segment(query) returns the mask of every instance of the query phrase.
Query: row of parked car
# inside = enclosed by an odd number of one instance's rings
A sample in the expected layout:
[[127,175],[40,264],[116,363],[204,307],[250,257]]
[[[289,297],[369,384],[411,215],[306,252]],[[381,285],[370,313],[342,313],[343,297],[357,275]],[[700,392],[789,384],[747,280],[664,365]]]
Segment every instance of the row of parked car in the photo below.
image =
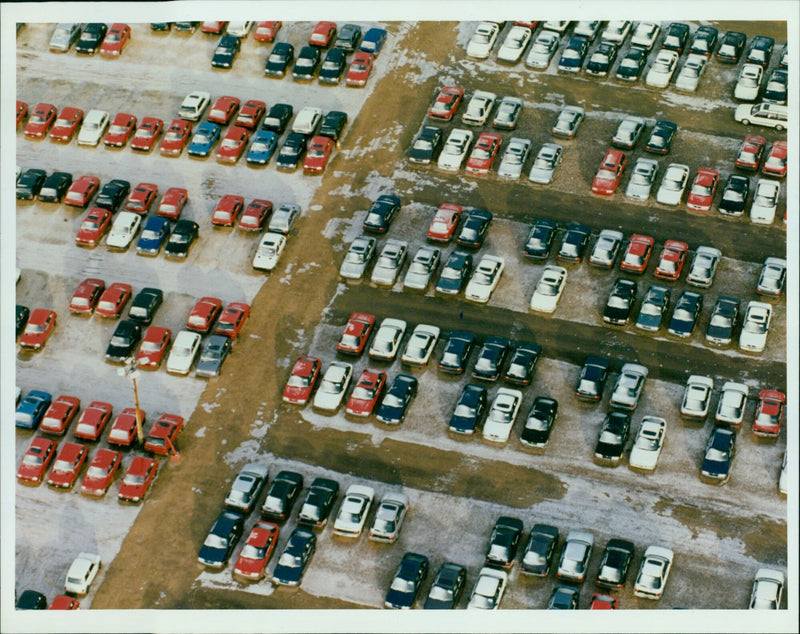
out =
[[49,606],[45,595],[37,591],[29,589],[23,591],[15,601],[15,609],[20,610],[75,610],[80,609],[80,601],[74,597],[87,594],[101,567],[101,558],[97,553],[81,552],[73,560],[66,574],[64,582],[65,594],[59,595],[53,599]]

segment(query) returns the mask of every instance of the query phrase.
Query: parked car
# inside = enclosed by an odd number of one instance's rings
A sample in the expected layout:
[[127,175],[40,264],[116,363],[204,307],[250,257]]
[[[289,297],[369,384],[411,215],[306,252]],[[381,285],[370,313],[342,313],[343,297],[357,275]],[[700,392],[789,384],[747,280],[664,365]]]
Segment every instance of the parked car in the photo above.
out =
[[194,362],[200,350],[201,340],[200,334],[186,330],[182,330],[175,337],[167,362],[166,368],[169,373],[180,374],[185,375],[189,373]]
[[712,284],[721,256],[721,251],[713,247],[703,246],[699,246],[696,250],[686,280],[690,285],[708,288]]
[[38,350],[44,347],[55,328],[57,320],[57,313],[51,310],[42,308],[36,308],[30,312],[30,315],[20,337],[19,342],[21,347],[34,350]]
[[656,278],[674,281],[680,277],[686,258],[688,251],[688,245],[684,242],[676,240],[667,240],[664,244],[658,263],[654,272]]
[[738,63],[738,62],[743,51],[747,36],[743,33],[734,31],[727,31],[721,40],[715,56],[718,61],[726,63]]
[[733,338],[733,333],[738,319],[739,307],[739,300],[728,296],[719,296],[714,304],[706,331],[705,337],[707,342],[716,345],[724,346],[729,344]]
[[518,180],[521,176],[531,148],[531,140],[513,137],[509,141],[498,168],[498,177],[511,180]]
[[386,233],[388,230],[396,214],[400,210],[401,202],[398,196],[384,194],[378,197],[372,204],[363,223],[362,228],[365,232],[372,233]]
[[654,471],[665,442],[666,426],[666,421],[661,418],[647,415],[643,417],[632,446],[629,457],[628,464],[630,469],[645,471]]
[[552,182],[555,170],[561,162],[563,148],[559,145],[551,143],[544,143],[537,154],[529,173],[529,181],[539,184],[548,184]]
[[485,387],[472,384],[466,384],[460,394],[449,423],[448,431],[461,435],[473,435],[482,428],[488,405],[488,392]]
[[778,199],[780,195],[780,182],[769,179],[759,179],[756,184],[752,204],[750,210],[750,221],[757,224],[771,224],[775,218],[777,207]]
[[605,323],[626,326],[632,313],[637,294],[637,284],[632,280],[624,278],[617,278],[612,287],[605,305],[602,316]]
[[457,605],[465,587],[466,575],[466,570],[463,566],[450,562],[444,562],[439,569],[434,579],[424,606],[425,609],[454,609]]
[[604,357],[589,356],[586,359],[579,375],[575,390],[575,394],[579,399],[593,401],[599,401],[602,397],[603,392],[608,375],[610,365],[610,361]]
[[331,363],[325,372],[320,382],[320,386],[314,397],[313,404],[314,409],[335,413],[340,406],[352,378],[353,368],[351,364],[336,361]]
[[484,341],[478,355],[472,374],[473,378],[486,381],[496,381],[500,376],[503,364],[509,352],[510,344],[509,340],[505,337],[491,336],[487,336]]
[[508,581],[508,573],[504,571],[495,569],[488,567],[483,567],[480,571],[472,592],[467,609],[475,609],[494,610],[498,609]]
[[277,544],[279,535],[279,527],[272,523],[258,520],[252,527],[244,545],[235,563],[233,571],[234,576],[250,581],[257,581],[263,578],[266,572],[266,567],[269,562]]
[[670,82],[677,67],[679,57],[679,53],[673,50],[662,49],[657,53],[656,57],[645,78],[645,84],[650,87],[659,88],[666,88]]
[[588,38],[573,35],[567,40],[567,44],[562,53],[557,66],[558,72],[575,74],[578,73],[588,50],[589,44]]
[[476,28],[467,45],[466,50],[467,56],[479,59],[484,59],[488,58],[489,54],[497,39],[501,27],[495,22],[480,22]]
[[298,526],[309,526],[313,528],[322,528],[326,523],[339,492],[339,485],[336,481],[324,478],[315,478],[312,482],[300,509],[297,518]]
[[390,492],[384,495],[377,509],[376,514],[368,534],[369,540],[386,543],[393,543],[397,541],[403,522],[408,510],[409,502],[408,498],[404,493]]
[[701,480],[715,484],[722,485],[728,483],[732,466],[732,461],[735,453],[736,431],[722,427],[715,427],[707,441],[700,469]]
[[266,59],[264,71],[265,75],[269,77],[281,78],[285,76],[288,66],[294,62],[294,46],[286,42],[278,42],[273,47]]
[[346,406],[346,413],[351,416],[362,417],[370,416],[376,409],[378,403],[385,388],[387,380],[386,372],[369,368],[365,368],[362,372],[357,381],[355,387],[348,400]]
[[685,418],[704,420],[707,416],[709,410],[711,398],[714,386],[714,382],[712,378],[700,375],[690,375],[687,380],[687,384],[685,389],[680,412],[681,416]]
[[83,445],[72,442],[63,442],[58,451],[47,479],[47,484],[54,489],[59,489],[70,490],[74,485],[86,461],[88,454],[88,447]]
[[86,145],[97,146],[105,133],[110,123],[109,112],[93,109],[88,111],[85,116],[78,137],[78,145]]
[[67,572],[64,585],[65,591],[71,594],[83,595],[87,594],[101,566],[101,560],[98,554],[85,552],[81,552],[72,562]]
[[668,325],[668,332],[673,335],[684,338],[690,337],[694,330],[695,326],[703,305],[703,295],[689,290],[684,290],[679,296],[673,309],[673,312]]
[[577,106],[564,106],[560,111],[550,132],[555,136],[565,138],[574,138],[581,123],[585,116],[585,112],[584,108]]
[[448,171],[457,171],[461,166],[466,156],[473,139],[473,135],[472,131],[464,129],[455,128],[451,130],[437,161],[438,168]]
[[279,585],[298,586],[315,551],[316,545],[316,535],[306,529],[294,528],[272,574],[272,582]]
[[697,88],[699,81],[706,67],[707,59],[706,55],[696,54],[689,54],[675,81],[675,89],[687,92],[695,92]]
[[677,134],[677,125],[672,122],[664,120],[658,120],[651,131],[650,135],[644,147],[645,151],[657,154],[667,154],[670,150],[676,134]]
[[198,562],[209,568],[216,569],[221,569],[226,566],[243,532],[244,526],[244,515],[226,510],[221,512],[211,528],[198,554]]
[[715,426],[732,427],[738,429],[743,421],[744,413],[749,393],[750,392],[746,384],[728,381],[723,384],[716,411],[715,420]]
[[615,79],[626,82],[636,82],[639,78],[647,62],[647,50],[638,47],[632,46],[618,64],[615,75]]
[[386,608],[407,609],[413,608],[416,598],[427,575],[429,564],[428,558],[417,553],[406,552],[403,557],[396,571],[386,595],[384,603]]
[[498,567],[506,570],[510,569],[514,562],[521,542],[523,530],[523,522],[517,518],[502,516],[495,522],[485,556],[485,564],[489,566]]
[[759,279],[756,288],[756,292],[760,295],[779,298],[783,291],[786,279],[787,261],[783,258],[770,256],[765,259],[760,272]]
[[522,401],[522,393],[518,390],[501,387],[497,391],[491,404],[483,430],[482,435],[485,440],[497,443],[504,443],[508,441]]
[[549,66],[559,46],[561,40],[559,34],[553,31],[545,30],[541,30],[534,39],[527,56],[525,63],[526,67],[539,70],[544,70]]
[[53,441],[40,436],[33,438],[21,461],[16,474],[17,481],[23,484],[38,485],[41,483],[48,468],[52,462],[57,452],[57,443]]
[[577,262],[582,261],[591,233],[590,228],[577,222],[572,222],[568,226],[562,238],[559,250],[557,253],[557,259],[566,261]]
[[202,377],[214,377],[220,374],[222,365],[232,349],[231,339],[223,335],[211,335],[204,343],[195,367],[195,376]]
[[557,418],[558,405],[557,401],[549,397],[537,396],[534,400],[527,417],[525,425],[521,433],[520,442],[526,446],[540,449],[546,447],[554,424]]
[[288,519],[303,487],[303,475],[287,470],[283,470],[278,473],[267,491],[266,496],[260,510],[261,518],[277,522],[282,522]]
[[743,214],[749,196],[750,184],[748,177],[732,174],[727,179],[718,208],[720,213],[727,216],[739,216]]
[[788,111],[787,107],[782,105],[771,103],[762,102],[757,104],[743,104],[737,107],[734,113],[734,120],[740,122],[746,126],[751,124],[774,128],[778,131],[786,130],[788,118]]
[[608,466],[617,466],[621,461],[630,432],[630,426],[631,418],[629,413],[617,411],[611,411],[605,416],[594,450],[594,458],[597,463]]
[[338,512],[333,527],[334,534],[345,537],[359,537],[365,524],[375,493],[373,488],[362,485],[354,484],[349,486]]
[[785,577],[783,572],[777,570],[765,568],[759,568],[756,573],[752,588],[749,606],[750,609],[769,610],[777,610],[781,608],[782,597],[785,581]]
[[283,392],[282,398],[286,402],[295,404],[304,405],[308,402],[321,373],[321,361],[319,358],[306,355],[300,355],[294,365],[292,371]]
[[465,298],[472,301],[480,303],[488,303],[499,282],[501,276],[505,265],[504,258],[492,255],[484,255],[475,268],[465,290]]
[[340,276],[346,279],[359,280],[364,276],[366,269],[374,258],[376,251],[376,239],[372,237],[361,235],[354,239],[348,248],[339,271]]
[[418,383],[417,379],[409,375],[403,374],[396,375],[380,403],[377,410],[376,419],[380,422],[389,425],[396,425],[402,423],[404,419],[408,408],[411,402],[416,395],[418,387]]
[[175,225],[165,247],[165,257],[175,259],[182,259],[188,257],[189,250],[199,236],[199,227],[197,223],[191,220],[185,219],[179,219]]
[[719,171],[707,168],[699,168],[689,193],[687,200],[687,208],[692,211],[702,212],[706,212],[710,210],[719,179]]
[[624,153],[616,149],[608,149],[601,162],[592,184],[592,192],[601,195],[610,196],[614,194],[619,184],[626,165],[626,157]]
[[568,274],[565,268],[559,266],[547,265],[543,270],[530,301],[530,309],[538,312],[551,313],[555,312],[559,301],[563,293],[567,280]]
[[673,565],[674,554],[672,550],[656,545],[650,545],[645,551],[634,585],[633,592],[636,597],[659,600],[662,596]]
[[594,535],[588,532],[577,530],[571,530],[567,535],[565,544],[560,557],[557,572],[557,577],[580,583],[585,579],[588,563],[594,546]]

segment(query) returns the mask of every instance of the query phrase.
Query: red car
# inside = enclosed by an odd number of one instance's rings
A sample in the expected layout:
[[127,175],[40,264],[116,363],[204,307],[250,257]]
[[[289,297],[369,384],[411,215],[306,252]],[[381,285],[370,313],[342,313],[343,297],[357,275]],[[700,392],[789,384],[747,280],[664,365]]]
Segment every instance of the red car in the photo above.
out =
[[374,58],[372,54],[364,51],[357,51],[354,55],[346,74],[346,86],[362,87],[366,84],[374,63]]
[[160,146],[160,153],[165,156],[179,156],[189,141],[192,131],[192,123],[183,119],[174,119],[165,133]]
[[238,337],[249,314],[251,308],[248,304],[237,302],[230,302],[222,312],[220,317],[214,329],[214,334],[224,335],[234,340]]
[[80,407],[80,399],[67,395],[60,395],[56,400],[51,403],[44,415],[40,424],[40,430],[45,433],[60,435],[64,435],[70,423],[77,413]]
[[71,489],[75,483],[88,454],[88,448],[84,445],[72,442],[66,442],[61,445],[52,468],[47,479],[47,484],[54,488]]
[[92,198],[99,188],[100,180],[96,177],[88,175],[83,175],[76,180],[71,184],[64,197],[64,203],[68,205],[84,208],[88,205],[89,200]]
[[746,170],[757,171],[762,160],[766,144],[765,138],[753,135],[747,135],[744,139],[739,149],[735,162],[735,166]]
[[235,225],[236,221],[244,206],[244,197],[236,195],[225,195],[217,204],[213,212],[211,221],[213,226],[221,226],[226,227]]
[[[128,447],[132,445],[137,438],[136,419],[136,412],[135,408],[129,407],[123,410],[115,419],[110,429],[108,436],[108,442],[110,444],[122,447]],[[139,411],[142,426],[144,426],[146,419],[146,412],[140,409]]]
[[88,211],[83,220],[79,229],[76,234],[75,241],[78,246],[91,247],[95,247],[110,227],[113,214],[110,210],[94,207]]
[[112,405],[108,403],[100,401],[92,401],[89,405],[82,413],[76,424],[74,437],[93,441],[98,439],[102,433],[111,417],[113,409]]
[[591,598],[590,610],[614,610],[618,609],[618,599],[611,595],[602,594],[598,593],[594,593]]
[[260,520],[255,523],[248,536],[245,544],[234,566],[233,574],[248,580],[260,580],[264,576],[267,565],[278,541],[279,533],[279,527],[272,523]]
[[322,173],[325,169],[334,146],[334,141],[330,138],[326,136],[314,136],[309,143],[308,150],[303,165],[303,170],[305,174],[316,173]]
[[71,141],[75,133],[82,122],[84,114],[83,110],[72,107],[63,107],[50,131],[50,140],[67,143]]
[[217,162],[226,163],[236,163],[241,156],[247,144],[250,134],[249,130],[243,127],[235,126],[230,126],[222,139],[216,154],[216,158]]
[[667,280],[676,280],[680,277],[686,258],[688,251],[688,245],[684,242],[673,240],[667,240],[661,253],[659,261],[654,273],[655,277]]
[[176,187],[172,187],[166,190],[158,207],[156,215],[167,218],[171,220],[175,220],[179,219],[183,208],[188,200],[188,191],[184,188]]
[[182,429],[185,420],[180,416],[169,414],[162,414],[155,422],[153,426],[150,430],[145,440],[144,449],[158,455],[166,455],[174,450],[177,437]]
[[332,42],[336,35],[337,31],[337,27],[336,23],[327,21],[320,21],[314,28],[307,43],[312,46],[326,47]]
[[81,492],[88,495],[101,496],[105,495],[112,482],[115,475],[121,464],[122,456],[119,452],[108,449],[102,448],[97,450],[89,465],[81,484]]
[[148,152],[153,149],[163,131],[164,124],[162,120],[152,117],[144,117],[138,127],[134,135],[130,146],[132,150],[144,152]]
[[239,109],[240,101],[238,98],[230,96],[222,96],[218,98],[209,112],[207,120],[222,125],[227,125],[236,114]]
[[291,374],[283,391],[283,400],[288,403],[304,405],[308,402],[320,374],[321,364],[321,359],[312,356],[302,355],[297,360],[292,370]]
[[719,171],[707,168],[699,168],[691,188],[687,201],[687,208],[693,211],[706,212],[710,210],[715,192],[719,181]]
[[786,400],[786,396],[783,392],[772,390],[762,390],[759,394],[754,420],[753,429],[754,435],[762,437],[777,438],[780,432]]
[[91,315],[101,295],[105,289],[105,282],[97,278],[87,278],[80,283],[73,294],[69,304],[69,311],[73,314],[87,314]]
[[257,128],[266,110],[266,106],[265,102],[251,99],[245,102],[234,122],[235,125],[252,130]]
[[81,606],[79,601],[67,595],[60,595],[56,597],[48,608],[48,610],[76,610]]
[[132,287],[124,283],[113,283],[107,287],[100,297],[97,304],[96,314],[103,317],[115,318],[119,317],[126,303],[130,300],[132,292]]
[[428,116],[450,122],[463,98],[464,92],[463,88],[452,86],[446,86],[441,89],[434,102],[428,112]]
[[167,328],[155,326],[149,326],[144,333],[140,347],[136,357],[137,367],[145,369],[158,369],[160,366],[171,340],[171,330]]
[[20,125],[23,123],[27,116],[28,112],[28,104],[25,102],[17,100],[16,103],[16,128],[19,129]]
[[376,319],[374,315],[363,313],[352,313],[347,324],[336,347],[336,351],[344,354],[359,355],[362,353],[371,334],[374,328]]
[[605,154],[592,183],[592,192],[601,195],[610,196],[614,194],[618,186],[626,165],[626,156],[622,151],[615,149],[608,149]]
[[140,215],[146,215],[154,202],[158,194],[158,188],[156,184],[143,182],[135,186],[129,197],[125,210],[134,212]]
[[762,169],[763,174],[782,178],[786,176],[787,172],[787,141],[778,140],[774,142],[767,156]]
[[214,297],[202,297],[194,306],[190,312],[186,322],[186,328],[199,333],[206,334],[210,331],[214,322],[221,312],[222,308],[222,301]]
[[206,21],[208,22],[203,22],[200,28],[201,32],[214,35],[221,35],[227,24],[227,21]]
[[463,208],[459,205],[448,203],[444,203],[439,207],[432,220],[427,231],[427,236],[428,240],[442,242],[449,242],[452,238],[463,212]]
[[41,308],[37,308],[32,311],[20,339],[20,345],[24,348],[28,348],[37,350],[43,347],[54,329],[56,324],[57,314],[51,310]]
[[654,246],[654,238],[638,234],[635,234],[630,237],[620,265],[620,269],[634,273],[643,273],[646,268]]
[[105,56],[116,57],[121,55],[123,49],[130,39],[131,34],[131,30],[129,25],[121,23],[113,23],[109,29],[100,48],[100,54]]
[[135,456],[126,471],[119,488],[118,497],[119,502],[126,502],[137,503],[141,501],[156,477],[158,470],[158,462],[154,459],[142,456]]
[[48,132],[55,121],[56,115],[56,110],[55,106],[45,103],[39,103],[33,110],[23,131],[25,136],[31,138],[43,138]]
[[499,150],[501,143],[501,137],[493,133],[483,132],[479,136],[471,152],[466,164],[466,172],[473,175],[487,175]]
[[379,400],[386,383],[386,372],[365,368],[362,372],[350,397],[347,402],[346,411],[349,415],[364,417],[371,415]]
[[273,209],[273,205],[271,201],[258,199],[255,199],[248,204],[239,221],[239,229],[250,231],[260,231]]
[[110,126],[104,137],[103,143],[108,147],[123,147],[128,141],[136,128],[137,123],[137,119],[134,115],[127,113],[117,113],[112,121]]
[[257,23],[254,33],[254,40],[261,42],[272,42],[282,25],[282,21],[263,21]]
[[36,485],[40,484],[46,471],[56,454],[57,448],[57,443],[49,439],[38,436],[33,438],[21,462],[17,472],[17,480],[23,484],[32,484]]

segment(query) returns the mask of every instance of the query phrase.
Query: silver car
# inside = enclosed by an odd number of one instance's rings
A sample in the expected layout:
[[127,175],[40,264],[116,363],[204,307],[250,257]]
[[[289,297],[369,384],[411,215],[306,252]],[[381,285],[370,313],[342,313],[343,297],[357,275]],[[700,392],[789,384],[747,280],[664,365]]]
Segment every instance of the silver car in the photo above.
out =
[[695,92],[700,78],[704,70],[707,59],[704,55],[694,54],[690,54],[687,58],[683,66],[676,79],[675,86],[676,89],[687,92]]
[[643,158],[639,158],[634,166],[629,183],[626,189],[625,196],[631,200],[644,201],[648,199],[658,171],[658,163],[654,160]]
[[610,268],[612,267],[619,252],[623,238],[622,232],[609,229],[603,229],[600,232],[589,257],[589,262],[591,265],[603,268]]
[[390,361],[394,360],[407,327],[407,323],[403,320],[388,317],[383,319],[377,331],[372,344],[368,352],[369,358]]
[[696,251],[688,274],[686,280],[688,284],[701,287],[710,287],[713,281],[715,273],[721,257],[721,251],[715,248],[706,246],[699,246]]
[[637,404],[643,390],[644,384],[648,374],[648,369],[643,365],[631,363],[625,363],[614,387],[609,405],[614,408],[629,410],[634,410]]
[[557,573],[557,577],[579,582],[583,582],[586,576],[587,568],[593,547],[594,541],[594,535],[588,532],[576,530],[572,530],[568,533],[565,545],[560,558]]
[[224,502],[226,508],[247,514],[254,508],[265,485],[268,477],[268,467],[254,463],[244,466],[237,476]]
[[757,294],[775,297],[779,297],[783,290],[785,284],[787,263],[786,259],[771,256],[766,258],[762,267],[756,289]]
[[439,248],[425,246],[421,246],[418,250],[413,259],[405,276],[403,284],[404,288],[423,291],[426,290],[434,273],[438,267],[440,260],[441,252]]
[[514,137],[510,139],[498,169],[499,178],[515,180],[520,178],[525,163],[530,152],[531,144],[531,140]]
[[372,272],[371,280],[375,285],[392,286],[396,282],[399,272],[403,265],[407,257],[408,243],[404,241],[389,239],[385,243],[383,248]]
[[423,366],[427,365],[440,334],[440,328],[436,326],[424,324],[418,324],[414,329],[411,336],[401,357],[401,362],[404,364]]
[[747,385],[730,381],[728,381],[723,386],[721,395],[718,402],[715,417],[715,423],[719,426],[728,426],[737,427],[741,426],[747,401],[749,391]]
[[295,222],[300,214],[300,206],[290,203],[281,203],[273,213],[267,228],[268,232],[274,232],[281,233],[285,235],[289,234]]
[[81,30],[81,23],[58,23],[48,45],[51,51],[67,52],[74,43],[79,37]]
[[535,159],[529,174],[529,181],[541,184],[548,184],[552,182],[554,171],[561,161],[563,148],[559,145],[551,143],[545,143],[539,151]]
[[363,276],[367,267],[375,254],[376,248],[376,238],[362,235],[356,238],[351,244],[340,267],[339,273],[344,279],[360,280]]
[[370,540],[389,543],[394,543],[398,538],[400,529],[406,515],[409,503],[408,498],[404,493],[390,493],[385,494],[376,512],[376,514],[368,534]]
[[560,43],[560,36],[557,32],[546,30],[542,30],[536,37],[525,61],[525,65],[530,68],[543,70],[547,68],[552,60]]

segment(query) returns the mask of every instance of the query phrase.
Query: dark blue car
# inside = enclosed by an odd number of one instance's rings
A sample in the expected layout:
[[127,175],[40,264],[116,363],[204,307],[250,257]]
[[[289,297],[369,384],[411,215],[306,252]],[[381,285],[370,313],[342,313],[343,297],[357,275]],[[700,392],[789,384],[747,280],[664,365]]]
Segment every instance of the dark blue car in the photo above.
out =
[[216,143],[219,141],[221,128],[218,124],[210,122],[202,122],[197,128],[187,151],[190,156],[199,157],[207,157]]
[[169,234],[170,223],[168,219],[157,216],[152,216],[147,219],[146,223],[137,243],[137,253],[141,255],[157,255]]
[[410,609],[414,604],[420,588],[427,574],[429,566],[428,558],[423,555],[406,552],[397,569],[385,599],[386,608],[405,609]]
[[35,429],[39,424],[47,409],[51,403],[52,397],[49,393],[37,390],[32,390],[23,397],[16,410],[15,419],[15,423],[17,427],[29,429]]
[[467,384],[462,391],[450,420],[449,429],[452,433],[467,435],[473,435],[482,424],[486,414],[488,397],[486,387],[472,384]]
[[395,378],[382,400],[377,412],[377,420],[385,424],[399,424],[403,422],[407,409],[417,392],[418,382],[416,378],[406,374],[398,374]]
[[212,568],[223,568],[228,562],[235,546],[242,535],[244,524],[244,515],[230,511],[223,511],[216,520],[198,554],[198,561],[205,566]]
[[308,530],[296,528],[291,534],[288,542],[273,572],[273,582],[280,585],[293,586],[299,585],[308,564],[315,551],[316,543],[316,535]]
[[277,145],[278,135],[273,131],[261,129],[257,131],[246,157],[247,164],[257,165],[266,165],[269,161],[274,152]]
[[359,50],[371,53],[376,58],[377,58],[385,42],[387,32],[383,29],[374,27],[367,30],[362,39]]

